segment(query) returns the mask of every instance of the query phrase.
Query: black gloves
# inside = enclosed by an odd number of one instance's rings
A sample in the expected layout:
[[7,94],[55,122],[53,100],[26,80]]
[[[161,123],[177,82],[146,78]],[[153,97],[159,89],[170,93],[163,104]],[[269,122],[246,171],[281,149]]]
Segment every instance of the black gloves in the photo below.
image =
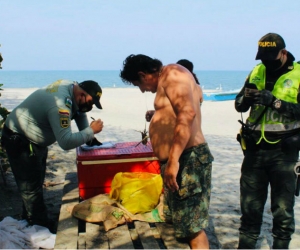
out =
[[249,97],[252,98],[253,102],[253,104],[260,104],[266,106],[271,106],[275,99],[275,98],[271,92],[267,90],[264,89],[264,90],[254,92],[249,94]]
[[93,146],[99,146],[103,144],[94,137],[91,141],[86,142],[86,146],[87,145],[92,147]]
[[251,106],[255,103],[254,102],[253,98],[249,97],[243,96],[243,99],[242,99],[245,104],[249,106]]

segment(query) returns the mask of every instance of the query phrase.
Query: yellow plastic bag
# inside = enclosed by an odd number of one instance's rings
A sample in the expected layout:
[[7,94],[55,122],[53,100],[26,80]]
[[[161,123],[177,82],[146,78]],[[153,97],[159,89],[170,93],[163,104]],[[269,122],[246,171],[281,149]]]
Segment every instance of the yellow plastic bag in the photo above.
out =
[[118,172],[114,177],[111,184],[110,198],[119,201],[127,210],[133,214],[149,212],[155,208],[159,201],[159,198],[162,192],[163,184],[162,179],[160,174],[154,174],[146,172]]

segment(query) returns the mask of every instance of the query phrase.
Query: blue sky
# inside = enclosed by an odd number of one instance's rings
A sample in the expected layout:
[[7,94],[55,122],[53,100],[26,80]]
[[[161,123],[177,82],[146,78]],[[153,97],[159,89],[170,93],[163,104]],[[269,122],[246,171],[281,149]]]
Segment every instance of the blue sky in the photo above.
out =
[[256,63],[255,58],[259,38],[269,32],[274,32],[283,36],[288,50],[299,60],[300,33],[298,23],[300,4],[299,0],[276,1],[272,0],[144,0],[53,0],[49,1],[37,0],[0,0],[0,51],[4,59],[2,64],[3,70],[120,70],[123,60],[130,54],[144,54],[159,59],[165,64],[175,62],[179,59],[185,58],[192,61],[196,70],[251,70]]

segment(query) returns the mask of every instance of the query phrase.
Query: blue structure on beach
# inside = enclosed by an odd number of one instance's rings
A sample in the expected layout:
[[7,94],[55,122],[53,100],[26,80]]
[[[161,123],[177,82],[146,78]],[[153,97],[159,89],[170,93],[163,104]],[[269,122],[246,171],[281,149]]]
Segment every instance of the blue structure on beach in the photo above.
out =
[[204,92],[203,95],[204,101],[221,101],[234,100],[239,91],[226,91],[224,92]]

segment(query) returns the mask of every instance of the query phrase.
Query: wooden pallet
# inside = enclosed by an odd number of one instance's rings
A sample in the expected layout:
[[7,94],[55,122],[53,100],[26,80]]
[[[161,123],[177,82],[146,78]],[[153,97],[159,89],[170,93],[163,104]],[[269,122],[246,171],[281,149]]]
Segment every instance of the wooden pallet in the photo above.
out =
[[190,249],[188,244],[177,241],[174,235],[174,230],[171,224],[163,223],[150,223],[137,221],[119,226],[106,232],[103,227],[103,225],[88,223],[78,220],[67,211],[68,206],[76,205],[79,201],[79,197],[76,173],[71,173],[66,175],[64,190],[58,225],[55,245],[54,249],[144,249]]

